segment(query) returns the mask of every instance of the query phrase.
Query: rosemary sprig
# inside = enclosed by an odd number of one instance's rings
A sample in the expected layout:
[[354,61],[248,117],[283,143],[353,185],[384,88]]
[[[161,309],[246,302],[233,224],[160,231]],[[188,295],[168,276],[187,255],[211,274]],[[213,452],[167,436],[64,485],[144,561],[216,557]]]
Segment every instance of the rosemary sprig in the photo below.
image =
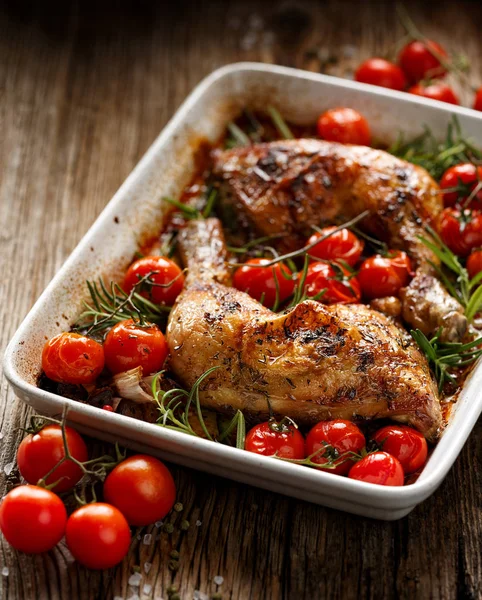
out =
[[290,129],[281,115],[277,109],[272,106],[268,106],[267,110],[273,122],[273,123],[281,137],[285,139],[294,139],[294,136]]
[[183,213],[184,216],[188,219],[199,219],[203,217],[199,210],[187,204],[185,204],[174,199],[169,197],[163,197],[162,200],[174,206]]
[[475,362],[482,354],[482,337],[467,343],[444,343],[440,341],[440,337],[442,329],[441,327],[433,337],[429,339],[418,329],[410,332],[415,341],[426,356],[433,373],[437,382],[439,392],[441,393],[446,382],[457,384],[456,376],[450,372],[454,369],[459,369]]
[[247,134],[234,122],[230,122],[227,126],[228,130],[231,135],[231,140],[230,147],[241,146],[246,146],[251,144],[251,141]]

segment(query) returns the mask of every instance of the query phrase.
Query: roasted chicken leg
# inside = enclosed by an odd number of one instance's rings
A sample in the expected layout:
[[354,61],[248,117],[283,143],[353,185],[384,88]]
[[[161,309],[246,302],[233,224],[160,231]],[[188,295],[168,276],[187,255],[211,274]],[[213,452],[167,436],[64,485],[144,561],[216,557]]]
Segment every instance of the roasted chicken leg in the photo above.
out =
[[[438,265],[438,259],[419,239],[419,235],[426,235],[423,224],[433,225],[443,206],[437,185],[425,170],[382,151],[369,148],[308,139],[301,139],[266,143],[214,153],[214,171],[222,180],[225,197],[234,204],[236,210],[246,215],[252,226],[261,235],[282,234],[281,243],[287,251],[304,245],[307,236],[312,233],[311,226],[339,218],[350,219],[368,210],[369,214],[360,225],[366,231],[388,244],[392,248],[407,251],[418,271],[402,299],[404,320],[409,324],[430,335],[442,326],[444,341],[458,341],[465,333],[467,324],[461,305],[452,298],[436,278],[429,261]],[[432,288],[436,288],[436,293],[425,294]],[[426,320],[427,309],[430,313],[430,319]]]
[[179,237],[179,247],[188,272],[185,288],[177,300],[169,316],[167,338],[170,351],[170,367],[176,378],[188,388],[210,367],[219,367],[203,381],[200,393],[201,404],[222,411],[243,410],[264,419],[271,414],[291,417],[300,423],[313,424],[319,420],[332,418],[359,419],[389,418],[412,425],[430,439],[436,438],[442,422],[437,392],[426,361],[408,334],[379,312],[362,305],[326,305],[306,300],[284,314],[273,313],[245,293],[229,286],[230,276],[226,266],[226,250],[221,226],[217,219],[190,221]]

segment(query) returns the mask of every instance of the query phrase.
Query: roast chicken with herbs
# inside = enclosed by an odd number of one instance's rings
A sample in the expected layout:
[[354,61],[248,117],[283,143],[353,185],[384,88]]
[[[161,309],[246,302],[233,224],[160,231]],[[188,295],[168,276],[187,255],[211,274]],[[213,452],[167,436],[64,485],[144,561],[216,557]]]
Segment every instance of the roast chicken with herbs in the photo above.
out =
[[[185,285],[169,316],[167,335],[170,352],[170,368],[178,381],[188,389],[210,368],[215,367],[200,387],[200,401],[203,406],[226,412],[240,409],[261,419],[274,415],[292,417],[297,423],[310,425],[327,418],[368,419],[388,418],[414,426],[429,439],[436,438],[442,423],[438,394],[426,361],[407,332],[388,317],[363,305],[325,305],[308,299],[285,313],[274,313],[243,292],[232,287],[225,242],[221,224],[217,219],[190,221],[179,235],[179,248],[188,272]],[[295,142],[287,147],[297,148]]]

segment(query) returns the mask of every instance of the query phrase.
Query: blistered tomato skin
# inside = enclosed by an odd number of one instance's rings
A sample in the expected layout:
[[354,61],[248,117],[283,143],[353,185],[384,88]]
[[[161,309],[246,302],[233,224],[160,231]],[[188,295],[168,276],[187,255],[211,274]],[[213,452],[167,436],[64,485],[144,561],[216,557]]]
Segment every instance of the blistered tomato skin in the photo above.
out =
[[123,461],[115,467],[105,480],[103,491],[105,500],[120,510],[130,525],[145,526],[164,518],[174,505],[176,494],[175,484],[172,475],[162,462],[148,455],[135,455]]
[[381,298],[391,296],[398,296],[400,291],[408,282],[412,273],[411,268],[411,262],[406,253],[399,251],[392,251],[386,256],[377,255],[367,259],[362,263],[358,275],[358,279],[364,296],[369,299]]
[[387,486],[403,486],[404,482],[404,473],[403,468],[399,460],[386,452],[381,451],[369,454],[353,465],[348,474],[349,478],[370,483]]
[[308,266],[305,282],[305,292],[309,298],[313,298],[325,304],[346,304],[359,303],[361,296],[360,286],[357,277],[350,274],[345,267],[339,266],[337,270],[329,264],[324,262],[314,262]]
[[428,451],[427,443],[423,435],[412,428],[406,426],[390,425],[379,430],[374,434],[373,439],[381,450],[385,451],[399,460],[404,470],[405,474],[415,473],[426,463]]
[[278,457],[290,459],[303,459],[305,456],[305,444],[304,439],[298,429],[291,425],[286,428],[282,428],[280,432],[275,428],[280,426],[267,422],[256,425],[252,428],[246,436],[245,449],[251,452],[267,456],[272,456],[276,454]]
[[355,144],[369,146],[371,137],[370,129],[367,121],[360,113],[350,108],[334,108],[323,113],[318,119],[317,126],[318,135],[324,140],[348,144]]
[[184,276],[181,270],[177,264],[169,258],[162,256],[148,256],[137,260],[131,265],[125,275],[123,288],[128,294],[141,279],[148,276],[153,285],[146,283],[140,291],[141,294],[155,303],[168,306],[172,306],[183,288],[184,284]]
[[[44,427],[37,434],[30,434],[21,441],[17,453],[17,462],[21,474],[28,483],[36,484],[60,462],[65,455],[61,426],[53,424]],[[68,459],[54,469],[45,482],[49,486],[55,483],[54,492],[63,492],[72,488],[81,478],[83,473],[80,467]],[[66,426],[65,431],[66,439],[70,454],[79,462],[84,462],[88,460],[88,454],[86,444],[80,435],[72,428]]]
[[[463,163],[449,168],[444,173],[440,181],[440,187],[443,193],[443,198],[445,207],[451,207],[458,203],[464,203],[471,193],[482,179],[482,167],[477,167],[471,163]],[[482,190],[477,193],[471,202],[469,208],[482,208]],[[443,191],[460,187],[467,187],[465,195],[462,190],[458,191]]]
[[66,532],[66,540],[68,548],[76,560],[83,565],[91,569],[105,569],[110,568],[122,561],[129,549],[131,538],[129,526],[125,518],[117,508],[106,503],[96,503],[85,505],[73,512],[67,521]]
[[456,254],[465,258],[475,249],[482,246],[482,212],[478,211],[464,210],[463,212],[454,208],[445,208],[439,216],[438,225],[440,235],[445,244]]
[[142,366],[143,374],[147,375],[159,371],[162,367],[168,354],[168,347],[164,335],[156,325],[152,324],[141,325],[129,319],[119,323],[112,328],[107,335],[104,344],[105,359],[106,365],[111,372],[115,374]]
[[102,346],[88,337],[73,332],[64,332],[54,337],[45,344],[42,355],[42,369],[48,378],[60,383],[79,384],[93,384],[104,368],[104,351]]
[[262,267],[270,262],[270,259],[260,258],[258,259],[252,259],[235,271],[233,278],[233,286],[239,290],[247,293],[255,299],[263,303],[263,305],[269,308],[273,308],[277,300],[281,303],[293,294],[295,285],[291,272],[286,265],[278,263],[274,265]]
[[468,272],[471,279],[473,278],[482,271],[482,250],[477,250],[473,252],[468,256],[466,267]]
[[307,456],[312,456],[311,461],[318,464],[323,465],[332,462],[335,468],[325,469],[326,472],[341,475],[347,474],[354,462],[347,456],[344,457],[340,456],[348,452],[359,453],[364,447],[366,442],[365,437],[359,428],[353,423],[349,421],[339,419],[331,421],[323,421],[314,426],[307,435],[306,442],[306,452]]
[[406,45],[402,50],[399,57],[399,64],[410,82],[416,83],[423,79],[429,78],[442,77],[447,73],[446,68],[441,65],[440,60],[436,57],[439,56],[443,59],[447,58],[447,54],[444,48],[439,44],[431,40],[424,41],[414,40]]
[[11,490],[3,499],[0,505],[0,528],[8,543],[19,551],[31,554],[43,553],[53,548],[62,538],[65,532],[67,517],[65,506],[57,495],[47,489],[31,485],[22,485]]
[[[327,227],[312,235],[306,244],[310,246],[318,239],[322,240],[309,250],[309,255],[324,260],[332,261],[341,260],[345,262],[353,268],[359,260],[364,248],[364,242],[348,229],[344,228],[334,233],[330,232],[336,231],[336,227]],[[330,234],[328,238],[322,239],[325,235]]]

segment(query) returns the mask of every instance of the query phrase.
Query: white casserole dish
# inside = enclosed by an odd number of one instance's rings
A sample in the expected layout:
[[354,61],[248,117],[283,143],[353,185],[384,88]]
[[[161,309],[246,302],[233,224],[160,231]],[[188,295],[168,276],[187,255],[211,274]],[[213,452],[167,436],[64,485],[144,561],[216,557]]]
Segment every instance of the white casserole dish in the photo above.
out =
[[30,311],[7,348],[4,365],[5,374],[18,396],[41,414],[60,414],[65,404],[69,406],[69,421],[80,430],[91,435],[155,454],[177,463],[327,506],[371,517],[388,520],[401,518],[429,496],[440,484],[455,460],[482,410],[482,364],[474,370],[464,386],[449,424],[420,477],[414,484],[401,488],[390,488],[369,484],[260,456],[142,422],[63,398],[37,388],[35,382],[40,370],[41,351],[45,340],[68,328],[81,311],[81,302],[86,296],[85,280],[99,277],[118,278],[130,261],[141,239],[158,233],[165,208],[160,199],[164,196],[177,196],[188,182],[194,169],[193,154],[203,137],[215,142],[229,121],[244,106],[261,109],[273,103],[289,121],[311,124],[323,110],[337,106],[348,106],[359,110],[367,117],[375,137],[390,143],[401,130],[409,137],[420,133],[424,124],[443,136],[452,114],[456,114],[465,133],[482,147],[482,116],[474,111],[350,81],[287,68],[253,63],[241,63],[219,69],[201,82],[184,103],[116,194]]

